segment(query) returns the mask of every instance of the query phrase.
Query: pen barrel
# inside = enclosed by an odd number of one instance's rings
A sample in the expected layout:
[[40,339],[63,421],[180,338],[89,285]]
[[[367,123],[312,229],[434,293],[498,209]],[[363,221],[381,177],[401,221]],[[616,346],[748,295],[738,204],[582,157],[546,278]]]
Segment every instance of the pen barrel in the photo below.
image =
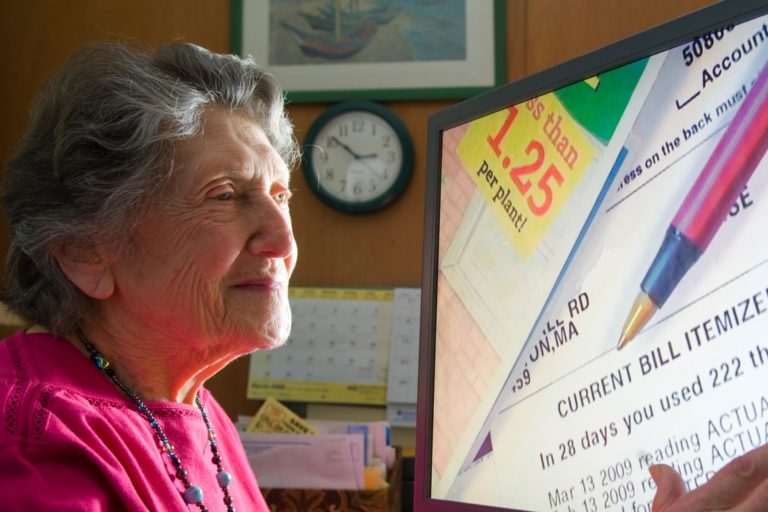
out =
[[667,231],[663,242],[641,284],[641,288],[658,308],[662,307],[683,277],[699,258],[701,251],[681,232],[674,226],[670,226]]
[[702,252],[706,249],[740,193],[744,188],[768,148],[768,66],[765,66],[733,118],[685,199],[671,224],[678,229]]

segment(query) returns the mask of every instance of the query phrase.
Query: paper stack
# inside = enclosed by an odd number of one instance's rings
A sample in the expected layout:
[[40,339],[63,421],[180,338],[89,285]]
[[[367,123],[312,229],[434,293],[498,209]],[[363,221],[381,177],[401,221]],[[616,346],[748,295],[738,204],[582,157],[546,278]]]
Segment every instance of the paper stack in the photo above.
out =
[[385,488],[387,471],[395,462],[395,449],[390,445],[389,424],[383,421],[366,423],[331,421],[306,421],[273,398],[268,398],[241,434],[242,441],[252,467],[262,488],[367,490]]

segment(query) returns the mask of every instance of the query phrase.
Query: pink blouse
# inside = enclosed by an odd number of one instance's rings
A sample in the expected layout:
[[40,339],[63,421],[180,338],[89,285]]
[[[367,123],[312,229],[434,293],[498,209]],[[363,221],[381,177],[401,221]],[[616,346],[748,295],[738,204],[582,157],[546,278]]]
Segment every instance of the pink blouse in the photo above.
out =
[[[169,457],[161,451],[156,435],[147,421],[109,379],[67,341],[49,334],[20,332],[0,342],[0,405],[2,412],[0,427],[0,508],[5,511],[53,510],[60,511],[108,511],[123,510],[182,511],[199,510],[197,506],[186,504],[181,495],[183,488]],[[226,509],[216,475],[206,428],[199,409],[192,405],[147,401],[149,408],[158,420],[187,472],[189,481],[203,489],[205,506],[212,512]],[[207,390],[201,389],[200,396],[214,430],[224,469],[234,476],[229,490],[238,511],[269,512],[233,424],[221,407]]]

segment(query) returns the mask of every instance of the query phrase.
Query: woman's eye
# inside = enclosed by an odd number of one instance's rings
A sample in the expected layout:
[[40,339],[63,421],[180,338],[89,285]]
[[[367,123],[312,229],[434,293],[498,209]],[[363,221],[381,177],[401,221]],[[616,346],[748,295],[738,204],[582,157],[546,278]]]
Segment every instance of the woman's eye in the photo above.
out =
[[289,201],[290,197],[290,196],[289,192],[280,192],[276,194],[275,195],[275,201],[280,205],[287,205]]
[[226,191],[215,195],[215,199],[219,201],[228,201],[233,199],[234,195],[232,191]]

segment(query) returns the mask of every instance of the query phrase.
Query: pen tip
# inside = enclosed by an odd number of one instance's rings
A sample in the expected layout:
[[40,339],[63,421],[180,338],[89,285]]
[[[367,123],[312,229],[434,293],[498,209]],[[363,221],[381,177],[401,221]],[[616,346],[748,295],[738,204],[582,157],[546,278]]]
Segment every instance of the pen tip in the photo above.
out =
[[646,293],[641,291],[634,303],[626,321],[620,338],[617,347],[619,351],[630,342],[648,321],[656,311],[657,307]]
[[631,341],[632,337],[629,332],[624,331],[626,332],[622,332],[622,334],[617,345],[617,350],[621,350],[625,345]]

